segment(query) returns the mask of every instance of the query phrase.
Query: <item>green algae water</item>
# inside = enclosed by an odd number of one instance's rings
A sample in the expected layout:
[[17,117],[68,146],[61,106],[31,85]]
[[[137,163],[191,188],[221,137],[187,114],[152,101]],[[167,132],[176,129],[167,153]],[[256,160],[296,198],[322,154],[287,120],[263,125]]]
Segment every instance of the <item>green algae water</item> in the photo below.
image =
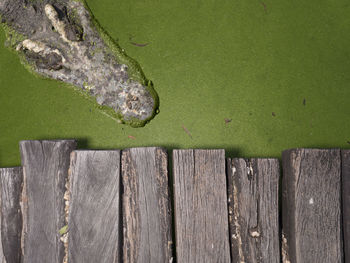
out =
[[140,146],[164,146],[170,150],[174,148],[225,148],[228,156],[251,157],[279,157],[282,150],[295,147],[333,147],[350,148],[350,15],[350,3],[344,0],[334,1],[276,1],[219,1],[119,0],[87,0],[88,4],[99,23],[126,51],[128,55],[138,61],[147,77],[152,80],[160,98],[160,113],[144,128],[133,128],[120,124],[102,113],[90,102],[62,83],[38,78],[27,71],[20,63],[18,56],[4,46],[5,34],[0,30],[0,167],[20,165],[18,140],[73,138],[78,139],[79,148],[107,149]]

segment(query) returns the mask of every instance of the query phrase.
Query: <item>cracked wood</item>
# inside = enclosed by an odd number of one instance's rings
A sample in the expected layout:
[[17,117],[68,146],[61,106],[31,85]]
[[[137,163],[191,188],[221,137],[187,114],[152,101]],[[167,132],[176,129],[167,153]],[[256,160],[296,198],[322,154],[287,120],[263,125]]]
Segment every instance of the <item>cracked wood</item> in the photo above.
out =
[[10,263],[21,262],[22,251],[21,248],[22,215],[20,206],[23,178],[22,167],[14,167],[12,168],[1,168],[0,171],[1,199],[1,241],[0,262]]
[[350,150],[342,150],[342,187],[343,217],[343,228],[344,248],[344,262],[346,263],[350,263]]
[[20,148],[24,178],[23,209],[23,236],[24,252],[23,262],[39,262],[62,263],[64,255],[64,248],[63,244],[60,240],[59,230],[65,225],[65,205],[64,201],[65,183],[68,173],[70,154],[76,147],[76,142],[73,140],[59,140],[55,141],[20,141]]
[[71,155],[70,174],[69,178],[70,182],[70,194],[68,229],[68,260],[71,262],[88,262],[115,263],[120,262],[120,240],[121,242],[120,215],[120,150],[103,151],[85,150],[83,151],[74,151]]
[[171,212],[168,183],[167,160],[167,153],[163,148],[137,148],[127,149],[122,152],[122,178],[124,190],[123,199],[123,237],[124,241],[123,250],[123,262],[172,262]]
[[279,167],[279,163],[277,159],[251,159],[249,160],[238,158],[227,160],[229,207],[230,237],[231,245],[231,254],[232,262],[249,262],[253,263],[264,262],[280,262],[279,228],[278,215],[278,189],[280,172]]
[[174,185],[176,242],[177,262],[230,262],[230,253],[228,229],[227,195],[225,167],[225,154],[224,150],[189,150],[173,150],[173,167]]
[[337,262],[343,262],[341,223],[341,175],[340,170],[341,166],[340,149],[292,149],[282,152],[283,169],[282,194],[282,212],[283,234],[285,241],[285,247],[286,251],[285,262],[316,262],[320,263]]

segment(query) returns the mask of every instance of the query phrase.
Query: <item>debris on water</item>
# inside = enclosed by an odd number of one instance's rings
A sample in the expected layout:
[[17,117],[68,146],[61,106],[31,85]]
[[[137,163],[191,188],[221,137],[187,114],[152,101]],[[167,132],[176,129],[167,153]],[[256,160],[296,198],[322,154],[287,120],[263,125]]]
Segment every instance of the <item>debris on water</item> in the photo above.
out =
[[129,40],[130,44],[140,47],[144,47],[148,45],[150,43],[138,43],[133,41],[134,35],[130,35],[129,38]]
[[225,118],[224,120],[226,125],[227,124],[229,123],[233,120],[231,119]]
[[192,135],[188,129],[183,125],[182,126],[182,127],[184,130],[188,135],[192,140]]
[[130,42],[130,44],[140,47],[144,47],[148,45],[150,43],[142,43]]
[[265,13],[267,13],[267,7],[265,3],[263,2],[261,2],[262,5],[264,9]]

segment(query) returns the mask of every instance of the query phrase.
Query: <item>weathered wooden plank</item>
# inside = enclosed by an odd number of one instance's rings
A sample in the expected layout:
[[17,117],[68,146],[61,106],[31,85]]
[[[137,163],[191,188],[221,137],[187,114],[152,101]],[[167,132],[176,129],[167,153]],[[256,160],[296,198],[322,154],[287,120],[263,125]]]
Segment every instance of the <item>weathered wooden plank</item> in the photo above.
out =
[[68,230],[68,258],[69,262],[90,262],[113,263],[120,262],[121,251],[120,207],[120,150],[109,151],[75,151],[71,154],[70,175],[70,192]]
[[[2,242],[0,242],[0,263],[7,263],[3,252]],[[1,239],[1,230],[0,232],[0,241]],[[0,224],[1,222],[1,216],[0,218]]]
[[[3,252],[2,242],[0,242],[0,263],[7,263]],[[0,241],[1,239],[1,230],[0,232]],[[0,224],[1,222],[1,216],[0,218]]]
[[173,261],[172,252],[171,219],[171,207],[169,197],[167,163],[167,153],[163,148],[136,148],[128,149],[122,152],[122,176],[124,189],[123,202],[123,223],[124,235],[123,256],[124,262],[169,262]]
[[280,245],[278,209],[278,196],[280,169],[278,159],[244,159],[239,158],[227,160],[229,207],[230,238],[231,244],[231,254],[232,262],[248,262],[252,263],[267,262],[275,263],[280,262]]
[[334,149],[325,150],[321,149],[293,149],[282,152],[282,158],[283,162],[282,205],[283,240],[282,249],[282,253],[284,262],[316,262],[320,263],[339,262],[343,262],[341,223],[341,173],[340,150]]
[[342,212],[343,216],[343,228],[344,248],[344,262],[346,263],[350,263],[350,150],[342,150],[342,196],[343,208]]
[[15,167],[11,168],[0,168],[0,184],[1,192],[0,190],[1,202],[1,236],[2,252],[4,257],[4,261],[0,260],[0,262],[5,262],[10,263],[21,262],[21,257],[22,253],[21,248],[22,216],[20,203],[21,203],[22,192],[23,174],[21,167]]
[[24,263],[29,262],[39,262],[62,263],[64,256],[64,248],[63,244],[60,240],[59,230],[65,225],[65,214],[64,210],[65,206],[64,199],[65,187],[65,183],[68,173],[70,154],[76,147],[76,142],[73,140],[58,140],[56,141],[20,141],[20,148],[24,178],[23,205],[23,227]]
[[224,150],[173,150],[173,157],[174,196],[175,204],[175,214],[176,244],[177,262],[230,262],[230,256],[228,218],[227,193],[225,167],[225,154]]

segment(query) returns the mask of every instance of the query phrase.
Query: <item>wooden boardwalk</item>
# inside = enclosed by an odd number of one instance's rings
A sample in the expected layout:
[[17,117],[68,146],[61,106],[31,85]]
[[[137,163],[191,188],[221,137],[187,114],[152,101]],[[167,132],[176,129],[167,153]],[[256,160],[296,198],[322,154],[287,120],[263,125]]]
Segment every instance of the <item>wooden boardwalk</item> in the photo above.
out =
[[200,150],[172,150],[172,167],[168,167],[168,154],[165,149],[157,147],[135,148],[120,150],[77,150],[75,140],[58,140],[54,141],[20,141],[22,167],[0,168],[0,202],[1,206],[0,263],[95,263],[140,262],[193,263],[212,262],[259,263],[263,262],[304,263],[350,263],[350,150],[330,149],[292,149],[282,152],[282,168],[278,159],[256,158],[251,159],[235,158],[225,158],[225,151],[220,149]]

